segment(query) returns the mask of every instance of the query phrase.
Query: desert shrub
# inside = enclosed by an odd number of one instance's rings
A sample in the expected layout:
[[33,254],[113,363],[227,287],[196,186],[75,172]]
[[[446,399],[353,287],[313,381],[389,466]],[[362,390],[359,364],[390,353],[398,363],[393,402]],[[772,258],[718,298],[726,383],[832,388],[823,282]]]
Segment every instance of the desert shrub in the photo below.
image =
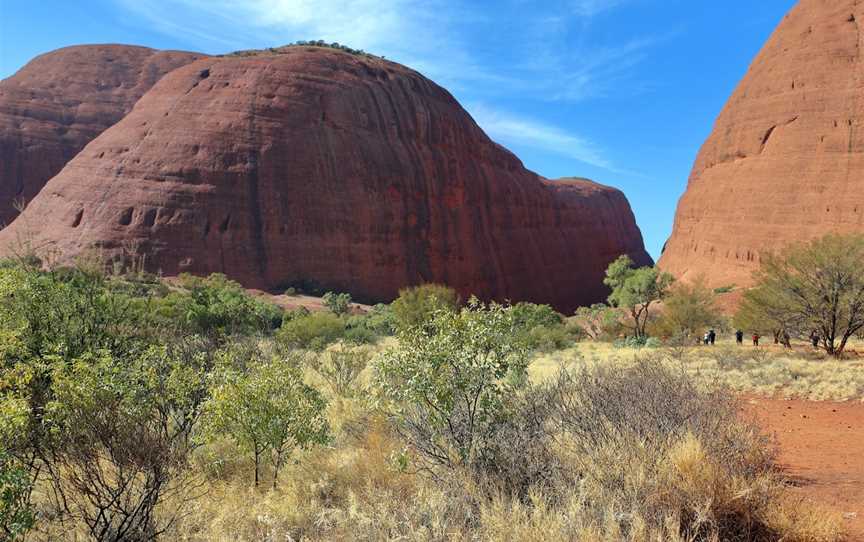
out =
[[589,307],[581,307],[577,309],[574,319],[576,323],[591,340],[598,341],[608,341],[613,339],[621,334],[624,328],[621,322],[622,315],[620,310],[603,304],[595,304]]
[[358,391],[357,379],[366,368],[371,358],[371,353],[367,350],[359,348],[332,348],[323,352],[307,357],[306,365],[322,378],[336,395],[343,397],[354,397]]
[[455,310],[459,304],[458,294],[451,288],[436,284],[427,284],[421,286],[413,287],[400,290],[400,295],[391,305],[394,317],[395,327],[399,329],[405,329],[425,323],[439,310]]
[[639,338],[647,337],[646,327],[651,316],[650,308],[652,304],[663,299],[674,281],[672,275],[661,271],[656,267],[643,267],[637,269],[633,267],[634,262],[625,254],[610,264],[606,271],[604,282],[612,291],[608,299],[610,304],[627,312],[632,320],[632,330],[634,335]]
[[184,291],[173,292],[167,296],[156,301],[154,310],[164,326],[173,327],[180,325],[186,332],[222,336],[241,334],[245,335],[268,332],[279,328],[283,317],[283,311],[275,305],[255,298],[249,294],[237,283],[220,274],[213,274],[206,278],[195,277],[190,275],[181,275],[179,282]]
[[348,293],[344,293],[326,292],[322,299],[324,306],[336,315],[342,315],[347,314],[350,310],[352,299],[351,295]]
[[522,302],[514,305],[510,308],[516,325],[521,328],[530,329],[537,327],[552,327],[563,323],[563,317],[549,305],[541,305],[532,303]]
[[247,364],[239,371],[233,363],[222,364],[214,378],[215,383],[205,406],[206,434],[212,439],[227,436],[254,456],[254,484],[259,485],[262,456],[269,456],[273,466],[273,488],[277,485],[280,470],[292,449],[327,443],[329,436],[328,423],[325,414],[326,402],[318,391],[303,383],[296,359],[274,359],[261,363]]
[[105,277],[95,272],[80,270],[43,271],[18,265],[0,269],[0,326],[16,343],[16,359],[6,358],[7,365],[27,359],[53,355],[69,361],[94,348],[120,352],[131,348],[141,330],[141,324],[135,320],[127,298],[114,294],[107,289]]
[[28,470],[13,457],[0,447],[0,535],[6,540],[10,542],[20,539],[33,525],[35,521],[35,516],[29,499],[32,488],[32,482]]
[[355,345],[363,345],[372,344],[376,342],[378,338],[370,329],[364,326],[360,326],[352,327],[349,323],[344,336],[344,342]]
[[561,350],[573,345],[576,339],[572,330],[562,323],[550,326],[537,326],[525,331],[520,334],[526,346],[531,349],[540,352],[552,352],[557,350]]
[[499,305],[484,306],[473,298],[467,307],[458,312],[443,310],[434,313],[425,325],[405,328],[399,332],[399,346],[382,354],[376,367],[378,385],[394,403],[394,415],[402,432],[426,468],[452,468],[473,467],[495,439],[495,431],[505,411],[505,398],[525,382],[528,359],[527,350],[518,338],[517,328],[511,311]]
[[296,349],[323,350],[326,346],[339,340],[345,335],[346,327],[345,320],[331,313],[320,312],[285,320],[277,334],[277,341],[282,347]]
[[395,331],[395,315],[391,306],[386,304],[375,304],[365,316],[363,320],[363,326],[371,331],[378,336],[387,336],[392,335]]
[[617,526],[625,540],[635,527],[627,518],[638,517],[655,531],[669,530],[669,518],[676,518],[673,532],[666,534],[701,540],[716,536],[720,539],[747,539],[768,528],[757,519],[774,496],[778,486],[773,480],[773,452],[768,441],[756,428],[740,420],[736,401],[723,389],[698,387],[684,372],[669,368],[653,358],[644,358],[631,365],[585,367],[572,373],[562,372],[554,386],[556,415],[562,429],[571,475],[578,481],[587,509],[583,511],[599,526],[607,522],[610,503],[622,503]]
[[574,339],[570,328],[565,325],[563,317],[548,305],[541,305],[530,303],[518,303],[510,308],[521,338],[530,349],[544,352],[548,352],[565,348],[571,345]]
[[[186,358],[175,358],[168,348],[153,347],[135,358],[117,358],[106,353],[88,354],[76,359],[67,367],[56,367],[52,384],[53,398],[41,423],[49,425],[51,438],[40,443],[40,454],[50,477],[54,505],[66,515],[85,525],[91,537],[97,540],[142,540],[156,538],[182,509],[182,505],[193,496],[198,487],[187,478],[187,462],[194,444],[192,436],[205,390],[204,357],[196,357],[197,364]],[[167,498],[172,498],[173,510],[158,522],[154,510]]]
[[691,283],[677,283],[670,291],[665,299],[661,315],[650,327],[653,335],[665,337],[684,337],[690,343],[703,334],[706,329],[722,327],[723,318],[715,303],[715,297],[711,290],[706,287],[703,279],[698,279]]
[[719,295],[722,294],[730,293],[735,290],[736,286],[735,284],[731,284],[733,285],[728,285],[720,287],[715,288],[713,291],[714,293]]

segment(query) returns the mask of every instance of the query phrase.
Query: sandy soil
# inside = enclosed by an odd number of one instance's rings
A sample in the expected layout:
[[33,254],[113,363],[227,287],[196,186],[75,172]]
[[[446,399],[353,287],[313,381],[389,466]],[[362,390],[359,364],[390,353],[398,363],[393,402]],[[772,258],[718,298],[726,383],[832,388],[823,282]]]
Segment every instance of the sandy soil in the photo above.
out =
[[792,400],[779,400],[751,397],[745,399],[745,410],[754,416],[777,440],[779,447],[779,462],[795,484],[793,491],[841,513],[852,540],[864,542],[864,403],[858,402],[839,403]]

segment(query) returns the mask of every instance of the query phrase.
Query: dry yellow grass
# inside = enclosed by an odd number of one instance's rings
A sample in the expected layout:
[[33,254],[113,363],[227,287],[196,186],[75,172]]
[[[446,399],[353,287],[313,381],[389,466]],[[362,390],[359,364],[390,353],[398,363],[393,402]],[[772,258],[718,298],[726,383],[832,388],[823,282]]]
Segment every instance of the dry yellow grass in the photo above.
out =
[[[463,540],[500,541],[654,542],[712,540],[711,521],[724,513],[744,515],[758,510],[760,524],[784,534],[782,540],[802,542],[841,542],[840,519],[808,504],[790,500],[777,480],[768,475],[750,481],[736,478],[711,461],[701,442],[690,435],[670,448],[659,469],[649,473],[643,451],[635,447],[598,453],[596,468],[605,470],[618,465],[621,472],[611,474],[625,486],[639,489],[629,501],[611,501],[602,481],[610,479],[610,472],[598,472],[562,489],[534,488],[526,502],[506,494],[489,495],[468,477],[439,480],[400,470],[394,460],[404,449],[404,443],[383,418],[373,412],[365,398],[339,398],[328,391],[331,400],[328,414],[336,436],[331,446],[295,454],[285,469],[278,489],[252,487],[252,462],[228,441],[209,445],[198,452],[193,468],[205,482],[206,493],[190,504],[185,515],[162,538],[188,542],[339,540],[446,542]],[[707,380],[720,378],[736,388],[773,393],[778,389],[795,390],[822,382],[821,394],[832,397],[860,395],[862,387],[841,387],[841,381],[855,380],[844,362],[820,362],[782,358],[762,360],[759,368],[745,364],[733,370],[721,366],[714,357],[698,355],[703,351],[695,348],[684,357],[687,371]],[[638,351],[613,349],[611,345],[584,343],[572,349],[538,357],[531,367],[532,380],[539,381],[552,377],[561,366],[630,362],[647,352],[661,353],[677,364],[672,351]],[[46,532],[33,540],[76,540],[75,535],[49,522]],[[706,533],[681,533],[684,516],[705,517]],[[571,458],[565,442],[556,451],[564,464],[586,464],[586,457]],[[801,371],[798,379],[784,380],[784,371]],[[664,509],[662,527],[649,515]],[[306,376],[317,385],[324,384],[311,372]],[[360,376],[361,384],[369,383],[369,371]],[[743,540],[779,540],[754,537]]]
[[864,361],[859,359],[837,360],[816,355],[799,349],[791,352],[772,345],[767,347],[737,346],[732,343],[722,343],[713,347],[703,346],[678,349],[662,348],[631,349],[617,348],[608,343],[583,342],[569,349],[536,357],[529,370],[533,381],[539,382],[552,377],[561,367],[570,368],[585,364],[630,363],[639,356],[659,356],[673,366],[680,367],[693,377],[709,383],[720,383],[736,391],[774,397],[797,398],[819,401],[864,401]]

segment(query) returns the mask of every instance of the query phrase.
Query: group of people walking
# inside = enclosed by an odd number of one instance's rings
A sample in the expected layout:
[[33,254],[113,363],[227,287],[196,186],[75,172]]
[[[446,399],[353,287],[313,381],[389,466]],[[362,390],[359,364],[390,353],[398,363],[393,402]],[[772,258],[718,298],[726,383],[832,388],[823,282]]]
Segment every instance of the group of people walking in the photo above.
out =
[[[787,348],[791,348],[791,337],[786,330],[775,335],[775,343],[783,344]],[[714,329],[709,329],[703,336],[702,341],[704,345],[715,345],[717,335]],[[818,332],[814,330],[809,337],[813,348],[818,348],[821,338]],[[735,333],[736,343],[743,346],[745,332],[738,328]],[[761,336],[758,332],[754,332],[751,337],[753,346],[759,346],[760,342]]]

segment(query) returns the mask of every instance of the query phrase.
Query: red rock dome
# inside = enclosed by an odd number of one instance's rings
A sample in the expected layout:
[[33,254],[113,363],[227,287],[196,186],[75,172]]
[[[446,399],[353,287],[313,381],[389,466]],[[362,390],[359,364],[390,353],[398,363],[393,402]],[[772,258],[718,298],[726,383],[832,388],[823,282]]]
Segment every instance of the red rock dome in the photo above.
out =
[[602,279],[606,265],[624,252],[640,263],[651,263],[628,203],[620,191],[583,180],[548,181],[525,169],[514,155],[489,139],[448,92],[410,69],[381,59],[314,47],[291,47],[269,52],[203,59],[171,72],[146,93],[126,117],[93,141],[45,186],[20,218],[0,233],[0,247],[25,237],[41,248],[54,248],[67,260],[95,247],[109,257],[119,257],[132,246],[146,256],[147,268],[167,274],[222,272],[251,288],[274,289],[305,280],[329,289],[348,291],[361,301],[388,301],[404,286],[437,281],[482,297],[549,303],[566,312],[606,297]]
[[698,155],[686,192],[679,204],[674,229],[659,263],[664,269],[684,278],[704,275],[712,286],[749,285],[763,253],[776,250],[791,242],[811,239],[832,232],[864,232],[864,63],[860,25],[864,23],[864,5],[852,0],[802,0],[786,17],[765,46],[717,120],[713,131]]
[[88,143],[107,128],[121,119],[147,90],[166,73],[203,56],[184,52],[158,51],[142,47],[115,45],[92,45],[65,48],[42,55],[33,60],[14,75],[0,82],[0,229],[16,217],[15,200],[28,201]]

